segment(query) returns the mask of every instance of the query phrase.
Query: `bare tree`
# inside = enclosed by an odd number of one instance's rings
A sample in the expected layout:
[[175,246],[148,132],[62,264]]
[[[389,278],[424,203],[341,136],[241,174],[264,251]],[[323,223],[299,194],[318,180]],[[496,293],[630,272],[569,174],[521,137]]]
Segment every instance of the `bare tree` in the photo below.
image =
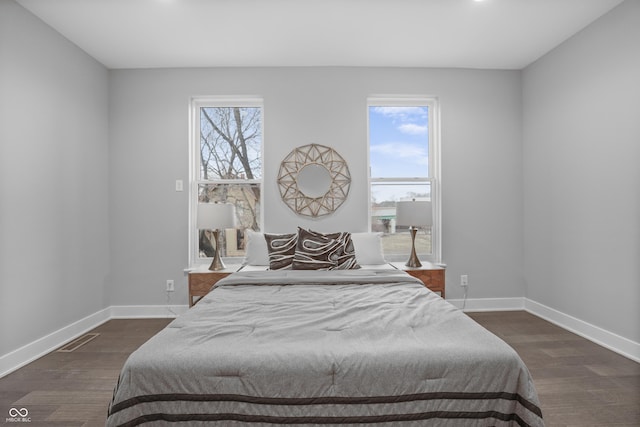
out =
[[[257,178],[261,175],[261,109],[254,107],[206,107],[201,109],[201,138],[200,142],[201,176],[203,180],[249,180]],[[207,186],[199,193],[199,201],[206,202],[213,200],[233,203],[236,207],[237,218],[241,229],[248,228],[258,230],[258,212],[260,196],[260,188],[253,184],[233,183]],[[213,248],[207,242],[207,235],[200,232],[201,250],[209,256]]]

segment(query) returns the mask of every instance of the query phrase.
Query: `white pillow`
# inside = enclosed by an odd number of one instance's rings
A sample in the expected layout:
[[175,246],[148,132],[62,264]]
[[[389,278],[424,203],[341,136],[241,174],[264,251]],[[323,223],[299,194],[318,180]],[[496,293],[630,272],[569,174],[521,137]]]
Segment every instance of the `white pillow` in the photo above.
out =
[[356,258],[357,263],[361,265],[380,264],[386,264],[384,257],[381,238],[382,233],[371,233],[363,232],[361,233],[351,233],[352,241],[354,245]]
[[243,263],[243,265],[265,266],[269,266],[269,260],[267,244],[263,233],[257,232],[248,229],[246,230],[248,237],[247,246]]

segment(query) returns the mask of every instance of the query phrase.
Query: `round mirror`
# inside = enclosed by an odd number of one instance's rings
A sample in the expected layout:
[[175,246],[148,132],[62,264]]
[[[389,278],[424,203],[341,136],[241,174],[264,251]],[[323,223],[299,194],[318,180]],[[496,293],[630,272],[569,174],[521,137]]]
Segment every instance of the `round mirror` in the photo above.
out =
[[309,144],[295,149],[289,153],[281,163],[277,181],[282,199],[293,211],[300,215],[317,217],[330,214],[340,207],[346,199],[349,192],[351,180],[349,170],[345,161],[336,151],[329,147],[317,144]]
[[330,173],[324,166],[316,163],[312,163],[302,167],[295,178],[299,191],[309,198],[318,198],[323,196],[329,191],[332,181]]

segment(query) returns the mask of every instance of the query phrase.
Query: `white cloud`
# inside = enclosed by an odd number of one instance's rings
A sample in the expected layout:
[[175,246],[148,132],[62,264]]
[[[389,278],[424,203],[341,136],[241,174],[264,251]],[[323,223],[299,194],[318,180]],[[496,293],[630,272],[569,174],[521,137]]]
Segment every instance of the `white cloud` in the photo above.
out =
[[404,123],[406,124],[402,124],[397,128],[403,133],[414,135],[422,135],[427,134],[427,127],[425,124],[424,126],[411,123]]
[[410,116],[426,116],[426,109],[425,107],[389,106],[378,106],[374,107],[374,111],[383,115],[388,116],[399,118],[405,120]]
[[402,158],[425,159],[428,155],[426,147],[423,147],[412,144],[398,142],[396,143],[377,144],[370,147],[371,151],[387,156]]
[[427,107],[413,106],[415,107],[403,106],[376,106],[378,107],[373,107],[375,112],[391,119],[394,124],[400,132],[412,135],[423,135],[427,133],[427,129],[428,111]]

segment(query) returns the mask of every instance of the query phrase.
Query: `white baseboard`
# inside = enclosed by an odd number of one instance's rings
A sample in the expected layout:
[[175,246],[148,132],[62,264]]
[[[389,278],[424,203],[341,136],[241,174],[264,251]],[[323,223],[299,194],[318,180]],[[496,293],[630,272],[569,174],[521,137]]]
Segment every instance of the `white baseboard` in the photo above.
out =
[[525,299],[525,310],[558,326],[628,358],[640,363],[640,343],[633,341],[589,323],[529,299]]
[[554,324],[632,360],[640,363],[640,344],[594,325],[526,298],[497,298],[493,299],[467,299],[466,305],[462,299],[446,300],[459,308],[465,307],[464,312],[501,311],[524,310]]
[[64,344],[84,334],[111,319],[134,318],[171,318],[188,311],[187,305],[155,306],[139,306],[110,306],[47,335],[0,357],[0,378],[49,353],[60,347]]
[[[0,357],[0,378],[16,370],[111,319],[134,318],[171,318],[184,313],[189,309],[186,305],[161,305],[157,306],[137,305],[130,306],[111,306],[86,317],[22,347]],[[467,312],[524,310],[635,361],[640,362],[640,344],[531,300],[524,298],[483,298],[479,299],[467,299],[466,303],[461,299],[446,300],[457,307],[462,308]]]
[[65,343],[78,337],[100,325],[110,319],[110,311],[108,307],[62,328],[34,341],[4,355],[0,356],[0,378],[10,373],[56,349]]
[[524,298],[520,297],[515,297],[513,298],[481,298],[467,299],[466,302],[462,299],[447,299],[448,302],[461,309],[466,312],[498,311],[507,311],[524,310],[525,305]]
[[188,310],[188,306],[184,305],[153,305],[132,305],[130,306],[113,306],[109,307],[111,319],[136,318],[174,318],[184,313]]

